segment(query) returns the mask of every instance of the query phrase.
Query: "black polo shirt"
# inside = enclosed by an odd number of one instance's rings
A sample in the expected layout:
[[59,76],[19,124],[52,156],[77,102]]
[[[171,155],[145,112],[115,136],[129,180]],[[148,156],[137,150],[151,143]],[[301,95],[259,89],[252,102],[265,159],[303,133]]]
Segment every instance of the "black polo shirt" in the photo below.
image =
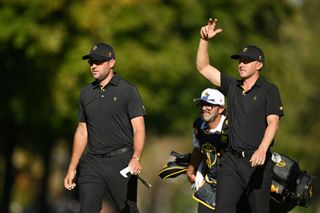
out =
[[221,89],[223,94],[227,96],[228,104],[229,136],[230,145],[236,150],[256,150],[259,146],[264,135],[267,124],[267,116],[272,114],[280,116],[283,116],[283,110],[279,92],[276,86],[266,81],[264,77],[260,76],[256,82],[250,90],[244,93],[241,80],[237,80],[229,76],[227,76],[221,73]]
[[79,122],[85,122],[88,130],[88,145],[87,147],[90,154],[101,154],[125,147],[132,147],[133,143],[133,131],[130,120],[136,117],[147,115],[139,93],[134,85],[120,78],[120,76],[115,73],[115,74],[108,84],[103,88],[100,87],[97,81],[85,86],[81,91],[80,95],[79,112]]

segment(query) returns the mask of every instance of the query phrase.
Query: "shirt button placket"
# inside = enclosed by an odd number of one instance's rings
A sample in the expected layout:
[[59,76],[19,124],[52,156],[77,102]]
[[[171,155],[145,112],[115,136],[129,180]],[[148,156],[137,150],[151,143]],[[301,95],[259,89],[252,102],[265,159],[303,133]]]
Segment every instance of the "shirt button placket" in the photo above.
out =
[[102,89],[101,91],[102,93],[101,97],[104,98],[104,94],[103,94],[105,90],[106,89]]

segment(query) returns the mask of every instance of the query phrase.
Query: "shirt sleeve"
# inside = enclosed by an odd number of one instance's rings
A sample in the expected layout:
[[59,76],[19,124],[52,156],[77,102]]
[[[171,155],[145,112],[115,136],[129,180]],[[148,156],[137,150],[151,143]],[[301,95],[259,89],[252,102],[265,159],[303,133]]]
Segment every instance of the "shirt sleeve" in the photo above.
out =
[[220,80],[221,84],[219,88],[220,91],[226,96],[228,95],[230,86],[237,83],[237,80],[234,78],[230,76],[226,75],[223,73],[221,73],[220,78],[221,78]]
[[86,118],[84,110],[84,108],[82,100],[82,92],[81,92],[79,100],[79,104],[78,117],[78,121],[81,122],[86,122]]
[[276,115],[280,116],[280,117],[284,115],[283,108],[281,100],[279,91],[277,87],[275,85],[271,84],[271,85],[268,89],[266,95],[267,103],[266,114],[269,115],[275,114]]
[[143,116],[147,114],[144,106],[140,95],[138,91],[135,86],[132,86],[128,96],[127,107],[127,111],[130,118],[131,119],[136,117]]

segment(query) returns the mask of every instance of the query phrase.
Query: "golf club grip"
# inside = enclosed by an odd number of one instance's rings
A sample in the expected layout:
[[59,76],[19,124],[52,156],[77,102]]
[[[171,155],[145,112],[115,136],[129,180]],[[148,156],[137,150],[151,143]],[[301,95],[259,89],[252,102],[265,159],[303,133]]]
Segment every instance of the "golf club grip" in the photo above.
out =
[[153,186],[145,180],[139,176],[137,176],[140,181],[148,188],[151,188]]

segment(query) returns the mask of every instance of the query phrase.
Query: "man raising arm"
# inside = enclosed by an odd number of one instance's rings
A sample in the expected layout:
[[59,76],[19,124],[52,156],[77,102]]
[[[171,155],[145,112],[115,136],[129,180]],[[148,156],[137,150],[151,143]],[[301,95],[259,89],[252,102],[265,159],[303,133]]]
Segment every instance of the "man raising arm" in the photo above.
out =
[[202,27],[200,31],[200,40],[197,54],[196,63],[197,68],[200,73],[212,83],[217,86],[220,86],[220,71],[211,65],[209,64],[208,45],[208,40],[211,39],[219,33],[222,32],[222,29],[215,29],[217,21],[217,19],[212,20],[211,17],[208,22],[208,25]]
[[240,53],[232,55],[231,58],[238,60],[238,70],[240,79],[238,80],[221,72],[216,68],[210,65],[208,53],[208,41],[223,30],[216,29],[217,19],[209,19],[208,25],[202,27],[200,31],[200,39],[196,61],[196,65],[199,72],[212,83],[220,88],[221,92],[228,98],[229,138],[229,144],[226,152],[223,156],[219,165],[219,171],[217,175],[217,190],[216,213],[234,213],[237,209],[237,204],[243,192],[247,194],[250,207],[252,212],[259,213],[269,213],[269,199],[272,176],[271,147],[278,129],[280,117],[283,116],[282,105],[279,92],[276,86],[268,81],[260,74],[265,62],[264,54],[262,50],[256,46],[252,45],[246,45]]

